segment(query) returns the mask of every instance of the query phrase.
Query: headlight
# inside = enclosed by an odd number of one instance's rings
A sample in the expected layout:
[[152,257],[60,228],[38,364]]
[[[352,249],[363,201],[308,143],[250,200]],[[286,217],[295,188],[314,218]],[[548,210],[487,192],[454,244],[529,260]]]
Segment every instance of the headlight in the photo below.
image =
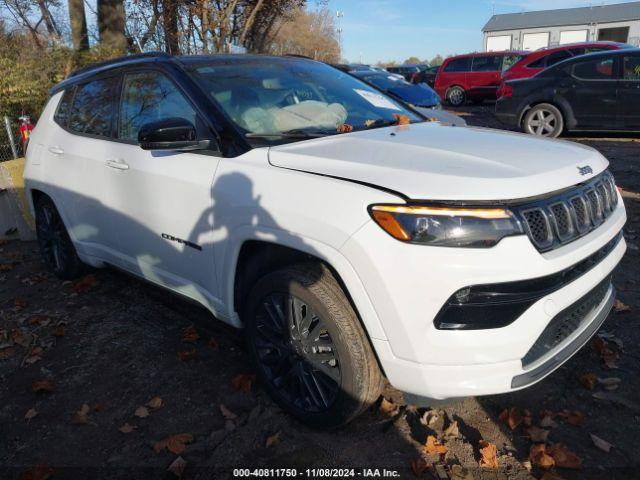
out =
[[371,216],[380,227],[396,239],[406,242],[436,246],[457,247],[486,248],[494,246],[503,238],[509,236],[523,234],[522,227],[511,211],[501,208],[494,208],[436,207],[412,205],[372,205],[369,209]]

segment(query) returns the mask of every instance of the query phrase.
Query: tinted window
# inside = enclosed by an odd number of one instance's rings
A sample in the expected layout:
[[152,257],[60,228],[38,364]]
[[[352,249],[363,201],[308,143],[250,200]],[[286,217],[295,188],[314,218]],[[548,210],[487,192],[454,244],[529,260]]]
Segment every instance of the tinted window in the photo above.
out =
[[472,71],[477,72],[489,72],[500,71],[502,67],[502,56],[481,56],[473,58]]
[[504,71],[508,69],[516,63],[523,59],[525,57],[521,55],[508,55],[503,57],[502,71],[503,70]]
[[571,57],[572,56],[569,52],[565,51],[558,51],[547,56],[546,59],[546,65],[544,66],[548,67],[556,64]]
[[196,126],[196,112],[173,83],[164,75],[158,72],[145,72],[137,74],[125,75],[120,109],[118,137],[122,139],[137,141],[139,130],[144,124],[172,117],[184,118]]
[[470,71],[472,58],[470,57],[458,58],[460,59],[453,60],[447,64],[444,70],[446,72],[465,72]]
[[71,103],[73,96],[74,88],[72,87],[64,91],[62,98],[59,103],[54,117],[54,121],[60,125],[66,127],[67,125]]
[[624,57],[623,66],[623,78],[626,80],[640,81],[640,56],[628,56]]
[[78,86],[73,99],[73,104],[69,122],[69,128],[76,132],[87,134],[103,136],[111,136],[111,132],[113,116],[113,104],[118,81],[119,80],[115,77],[94,81]]
[[592,80],[612,79],[616,78],[615,71],[615,64],[613,58],[602,58],[602,59],[586,61],[575,64],[573,68],[573,75],[578,78]]

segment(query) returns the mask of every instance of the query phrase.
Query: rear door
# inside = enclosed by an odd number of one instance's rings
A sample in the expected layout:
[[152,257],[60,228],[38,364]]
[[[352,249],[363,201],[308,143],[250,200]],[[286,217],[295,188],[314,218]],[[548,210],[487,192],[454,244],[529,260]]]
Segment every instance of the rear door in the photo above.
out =
[[470,86],[470,92],[471,96],[478,99],[495,98],[501,79],[502,66],[504,57],[501,55],[483,55],[473,57],[471,71],[467,77],[467,81]]
[[619,83],[618,97],[620,100],[618,104],[619,110],[619,119],[621,128],[636,129],[640,130],[640,54],[629,54],[622,57],[622,77]]
[[567,81],[562,93],[571,106],[577,123],[576,127],[580,129],[589,129],[606,130],[618,128],[618,56],[602,56],[572,63],[568,68],[571,79]]
[[138,144],[138,132],[143,125],[172,117],[184,118],[196,127],[199,139],[211,138],[211,134],[194,106],[179,86],[161,70],[137,70],[123,75],[121,94],[118,109],[117,140],[110,152],[110,164],[108,184],[115,202],[118,222],[115,227],[118,233],[123,267],[153,282],[167,287],[206,304],[212,304],[217,296],[217,284],[215,275],[213,247],[213,209],[212,187],[214,175],[220,159],[216,152],[144,151]]

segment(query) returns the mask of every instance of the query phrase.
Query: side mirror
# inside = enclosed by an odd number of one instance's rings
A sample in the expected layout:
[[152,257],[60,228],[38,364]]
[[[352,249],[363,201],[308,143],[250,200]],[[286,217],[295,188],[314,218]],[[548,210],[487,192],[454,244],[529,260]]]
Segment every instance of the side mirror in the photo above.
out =
[[202,150],[210,148],[210,140],[197,140],[197,136],[195,128],[192,123],[185,119],[181,118],[168,118],[163,120],[144,124],[140,129],[138,135],[138,141],[141,148],[145,150],[176,150],[181,151]]

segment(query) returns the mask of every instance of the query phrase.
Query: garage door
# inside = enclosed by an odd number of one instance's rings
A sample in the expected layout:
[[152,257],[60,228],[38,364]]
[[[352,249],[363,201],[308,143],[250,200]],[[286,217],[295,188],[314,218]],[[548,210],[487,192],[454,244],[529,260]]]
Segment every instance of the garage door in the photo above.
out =
[[487,43],[486,50],[490,52],[493,51],[502,51],[511,49],[511,42],[512,40],[511,35],[506,35],[502,36],[493,36],[487,38]]
[[544,33],[539,33],[523,34],[523,49],[529,51],[538,50],[536,49],[547,47],[549,44],[549,32],[542,32]]
[[587,41],[588,30],[574,30],[570,31],[560,31],[560,39],[559,43],[562,45],[566,44],[583,42]]

